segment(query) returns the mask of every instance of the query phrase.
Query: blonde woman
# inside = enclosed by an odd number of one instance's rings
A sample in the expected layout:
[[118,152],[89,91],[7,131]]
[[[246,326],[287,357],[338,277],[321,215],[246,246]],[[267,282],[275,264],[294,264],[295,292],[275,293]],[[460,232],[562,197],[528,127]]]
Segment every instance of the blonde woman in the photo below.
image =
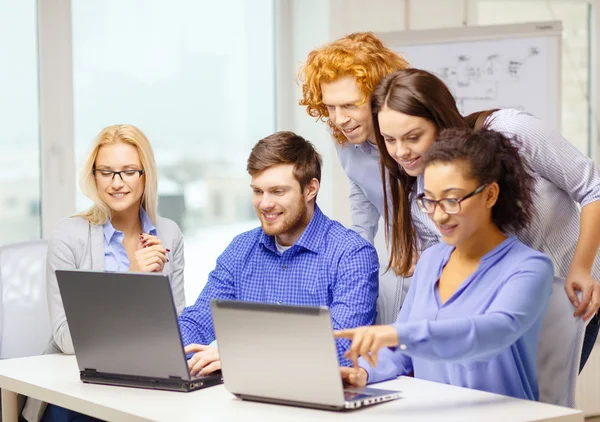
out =
[[[157,216],[157,172],[153,153],[149,141],[139,129],[131,125],[114,125],[106,128],[98,135],[93,148],[82,169],[80,184],[83,191],[94,203],[88,210],[60,222],[50,238],[47,259],[47,297],[53,335],[53,341],[48,352],[74,354],[73,345],[55,274],[56,269],[76,269],[106,271],[160,272],[169,276],[175,304],[179,315],[185,306],[184,287],[184,255],[182,234],[176,222]],[[24,413],[28,420],[38,420],[43,415],[43,421],[72,420],[76,414],[56,406],[50,406],[45,410],[36,405],[35,414],[29,414],[35,409],[26,409]],[[81,420],[89,420],[84,415],[77,415]]]

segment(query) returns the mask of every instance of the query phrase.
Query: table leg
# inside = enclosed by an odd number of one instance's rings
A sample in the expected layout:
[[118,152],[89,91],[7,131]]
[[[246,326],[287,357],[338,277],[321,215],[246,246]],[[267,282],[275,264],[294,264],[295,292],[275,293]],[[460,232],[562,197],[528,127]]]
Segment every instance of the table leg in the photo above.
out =
[[2,409],[2,422],[18,422],[18,412],[17,397],[17,393],[7,390],[3,388],[1,391]]

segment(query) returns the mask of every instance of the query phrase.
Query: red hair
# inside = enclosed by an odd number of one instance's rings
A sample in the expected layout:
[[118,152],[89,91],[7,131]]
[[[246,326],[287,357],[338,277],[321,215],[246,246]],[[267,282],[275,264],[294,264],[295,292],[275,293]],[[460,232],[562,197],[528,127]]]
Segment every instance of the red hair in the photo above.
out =
[[364,94],[363,104],[369,99],[376,86],[383,77],[398,70],[402,70],[408,67],[408,63],[399,55],[388,48],[371,32],[360,32],[351,34],[310,52],[305,63],[299,72],[299,78],[302,83],[302,98],[299,102],[300,105],[305,106],[309,115],[327,123],[331,129],[337,142],[343,145],[347,142],[346,138],[330,119],[327,110],[322,101],[321,82],[331,82],[342,76],[350,75],[354,76],[360,89]]

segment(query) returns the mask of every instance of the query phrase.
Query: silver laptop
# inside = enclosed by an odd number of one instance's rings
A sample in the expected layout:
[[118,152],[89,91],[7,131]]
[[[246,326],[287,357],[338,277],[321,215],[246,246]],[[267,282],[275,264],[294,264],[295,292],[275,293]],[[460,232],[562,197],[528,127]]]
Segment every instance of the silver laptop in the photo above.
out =
[[302,307],[219,300],[212,300],[211,309],[218,343],[225,388],[240,399],[332,410],[354,409],[364,406],[400,398],[400,392],[372,388],[354,389],[344,389],[341,378],[329,310],[325,307]]
[[57,270],[56,274],[82,382],[187,392],[219,384],[223,381],[220,372],[206,376],[192,377],[188,368],[180,334],[176,311],[168,277],[158,274]]

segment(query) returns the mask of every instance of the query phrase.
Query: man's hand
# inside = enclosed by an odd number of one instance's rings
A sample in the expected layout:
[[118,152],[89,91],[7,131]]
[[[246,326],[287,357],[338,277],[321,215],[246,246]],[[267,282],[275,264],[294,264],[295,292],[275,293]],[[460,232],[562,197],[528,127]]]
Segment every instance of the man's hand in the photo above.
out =
[[[574,317],[582,316],[583,320],[586,321],[596,313],[600,307],[600,283],[596,280],[586,271],[572,268],[569,272],[565,281],[565,290],[572,304],[577,308],[574,313]],[[580,301],[575,291],[581,291],[581,301]]]
[[186,346],[184,350],[186,354],[193,353],[195,354],[188,360],[188,365],[191,375],[207,375],[221,369],[221,364],[218,349],[216,348],[205,345],[191,344]]
[[365,369],[361,367],[358,368],[340,367],[340,372],[342,379],[344,383],[353,387],[361,388],[367,385],[367,381],[368,375]]
[[353,329],[341,330],[334,333],[336,338],[343,338],[350,339],[352,343],[344,355],[348,359],[352,360],[354,367],[359,369],[358,361],[358,357],[361,356],[374,368],[377,364],[377,354],[380,348],[385,347],[393,347],[398,345],[399,341],[397,331],[390,325],[376,325],[372,326],[358,327]]

